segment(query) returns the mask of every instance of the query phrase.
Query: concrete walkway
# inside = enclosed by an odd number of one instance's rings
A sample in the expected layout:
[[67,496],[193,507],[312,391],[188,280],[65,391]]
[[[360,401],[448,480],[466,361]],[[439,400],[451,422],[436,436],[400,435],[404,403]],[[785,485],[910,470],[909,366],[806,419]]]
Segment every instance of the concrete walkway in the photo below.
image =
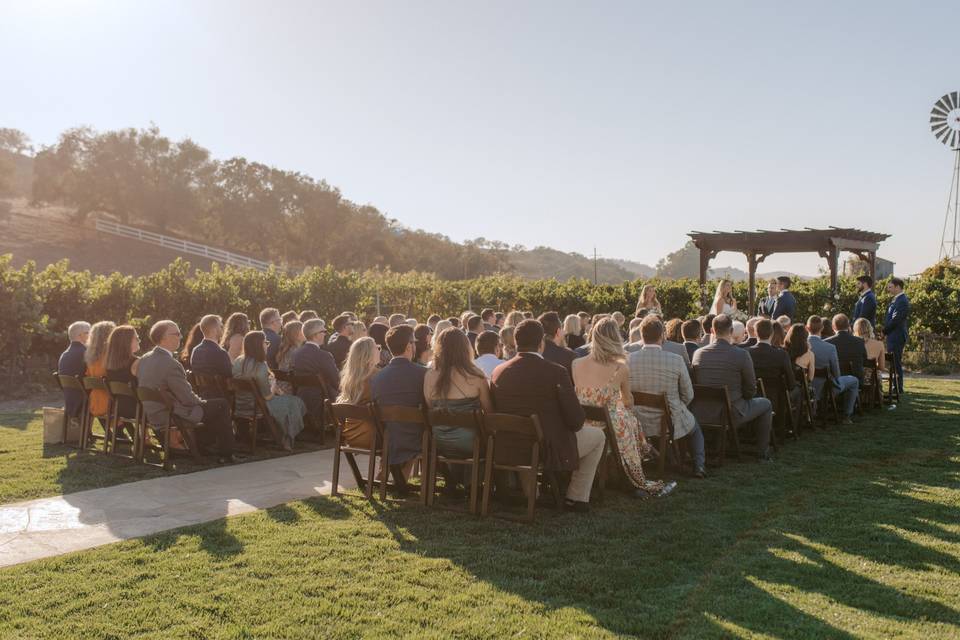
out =
[[[118,485],[60,496],[0,506],[0,567],[8,566],[62,554],[263,509],[292,501],[330,493],[333,458],[331,449]],[[341,465],[340,485],[346,490],[356,485],[348,466]]]

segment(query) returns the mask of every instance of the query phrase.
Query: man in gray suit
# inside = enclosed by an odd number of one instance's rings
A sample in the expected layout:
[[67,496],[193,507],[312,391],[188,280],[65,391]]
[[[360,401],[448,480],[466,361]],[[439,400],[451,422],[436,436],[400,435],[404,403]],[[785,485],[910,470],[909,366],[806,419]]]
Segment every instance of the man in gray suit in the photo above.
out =
[[[735,428],[751,422],[755,424],[758,442],[759,458],[761,462],[770,461],[769,445],[772,422],[772,404],[767,398],[755,397],[757,389],[754,367],[748,351],[733,346],[732,320],[728,315],[720,314],[714,318],[712,325],[715,341],[695,351],[693,361],[694,380],[695,384],[717,387],[726,386],[732,408],[732,419]],[[699,422],[718,422],[721,406],[696,402],[691,406]]]
[[[628,354],[629,379],[631,391],[659,394],[666,394],[672,418],[674,440],[685,438],[689,444],[694,461],[694,475],[699,478],[705,478],[705,458],[703,434],[694,416],[687,406],[693,398],[693,387],[685,364],[680,356],[664,350],[664,326],[660,318],[654,315],[647,315],[638,328],[641,334],[642,346]],[[659,435],[661,415],[658,410],[644,407],[635,407],[636,414],[647,435]]]
[[[209,433],[215,436],[220,463],[234,462],[233,448],[234,438],[229,402],[221,398],[203,400],[195,394],[180,363],[174,356],[174,352],[179,348],[182,336],[177,324],[169,320],[162,320],[153,325],[149,334],[155,348],[140,359],[137,371],[137,380],[140,387],[156,389],[172,400],[175,419],[193,423],[202,423],[203,427],[198,430],[198,437],[210,441]],[[143,402],[144,410],[150,423],[157,428],[167,427],[169,415],[163,403]]]
[[[663,351],[677,355],[681,358],[685,366],[689,369],[691,365],[689,353],[684,344],[679,343],[668,340],[662,340],[660,344]],[[642,324],[635,327],[630,333],[630,342],[623,347],[628,354],[641,350],[645,343],[642,334]]]
[[[827,369],[832,383],[832,392],[841,397],[844,414],[842,420],[843,425],[853,425],[852,416],[859,393],[859,379],[852,375],[841,375],[837,347],[821,338],[822,327],[822,318],[818,316],[809,316],[807,323],[807,329],[809,334],[808,343],[815,359],[815,368],[819,370]],[[818,375],[813,379],[814,396],[819,400],[823,394],[827,379]]]

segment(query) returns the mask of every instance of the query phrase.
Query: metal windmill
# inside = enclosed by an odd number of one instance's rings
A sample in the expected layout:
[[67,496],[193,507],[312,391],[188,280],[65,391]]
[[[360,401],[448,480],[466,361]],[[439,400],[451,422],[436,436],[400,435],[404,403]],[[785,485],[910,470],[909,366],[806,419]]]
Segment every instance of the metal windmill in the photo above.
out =
[[960,91],[955,91],[942,96],[932,108],[930,120],[931,129],[936,138],[951,149],[955,155],[954,168],[947,205],[939,255],[938,259],[946,258],[952,261],[960,256]]

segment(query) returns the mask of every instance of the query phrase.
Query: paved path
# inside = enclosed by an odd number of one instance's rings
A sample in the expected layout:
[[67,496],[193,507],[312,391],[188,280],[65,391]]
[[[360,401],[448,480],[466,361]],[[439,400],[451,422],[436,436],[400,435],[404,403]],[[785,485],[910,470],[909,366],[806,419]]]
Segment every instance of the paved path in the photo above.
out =
[[[12,565],[80,550],[266,508],[292,501],[330,493],[333,457],[331,449],[215,468],[203,471],[129,483],[54,497],[0,506],[0,567]],[[340,487],[351,488],[356,485],[345,463],[341,468]]]

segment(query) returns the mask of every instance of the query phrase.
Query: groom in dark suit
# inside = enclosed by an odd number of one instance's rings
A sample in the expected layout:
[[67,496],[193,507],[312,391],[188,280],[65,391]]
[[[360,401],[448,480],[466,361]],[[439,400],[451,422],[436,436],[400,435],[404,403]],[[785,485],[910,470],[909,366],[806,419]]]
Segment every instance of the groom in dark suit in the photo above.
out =
[[860,318],[864,318],[868,320],[873,328],[876,328],[876,317],[877,301],[876,296],[873,290],[873,280],[871,276],[867,275],[862,275],[857,278],[858,290],[860,294],[853,313],[853,322]]
[[790,278],[786,276],[779,276],[777,280],[779,292],[770,317],[775,320],[781,316],[787,316],[793,322],[794,316],[796,312],[796,301],[789,289],[792,283]]
[[908,336],[910,308],[909,301],[904,291],[904,283],[902,279],[895,277],[891,277],[886,286],[887,292],[894,296],[887,310],[884,322],[883,330],[886,341],[886,347],[888,351],[893,353],[893,362],[898,378],[898,392],[903,393],[903,380],[902,355]]

